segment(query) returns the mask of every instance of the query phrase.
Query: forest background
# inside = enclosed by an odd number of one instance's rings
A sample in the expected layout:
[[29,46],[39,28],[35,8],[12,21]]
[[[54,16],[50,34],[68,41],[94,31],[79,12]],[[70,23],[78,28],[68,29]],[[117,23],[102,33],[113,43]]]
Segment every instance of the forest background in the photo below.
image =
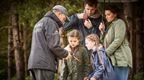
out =
[[[42,18],[47,11],[51,10],[52,7],[57,4],[60,4],[64,6],[68,9],[69,15],[69,16],[75,13],[78,13],[83,12],[83,0],[0,0],[0,80],[29,80],[29,74],[27,70],[27,62],[31,46],[31,42],[32,32],[34,26],[36,22]],[[131,70],[130,76],[129,80],[143,80],[144,78],[144,50],[144,36],[143,38],[144,32],[144,9],[143,4],[144,6],[144,1],[142,0],[115,0],[119,2],[113,2],[114,0],[104,0],[99,0],[100,4],[99,5],[99,10],[101,14],[103,14],[104,6],[107,4],[112,4],[119,5],[120,8],[124,14],[123,15],[126,19],[130,32],[130,36],[131,36],[129,40],[133,55],[133,67]]]

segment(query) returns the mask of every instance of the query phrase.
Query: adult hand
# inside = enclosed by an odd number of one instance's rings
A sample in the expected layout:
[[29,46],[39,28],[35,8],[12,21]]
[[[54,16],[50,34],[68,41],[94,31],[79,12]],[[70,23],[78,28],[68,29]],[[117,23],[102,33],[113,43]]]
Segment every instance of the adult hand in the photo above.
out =
[[95,80],[97,79],[93,77],[91,78],[89,79],[91,80]]
[[79,19],[83,19],[84,15],[84,13],[77,13],[78,20]]
[[99,26],[99,29],[103,35],[104,30],[105,32],[105,27],[104,23],[101,22]]
[[92,24],[90,20],[88,19],[84,21],[84,23],[85,27],[89,29],[92,28]]
[[89,78],[88,77],[84,77],[84,79],[82,80],[89,80]]

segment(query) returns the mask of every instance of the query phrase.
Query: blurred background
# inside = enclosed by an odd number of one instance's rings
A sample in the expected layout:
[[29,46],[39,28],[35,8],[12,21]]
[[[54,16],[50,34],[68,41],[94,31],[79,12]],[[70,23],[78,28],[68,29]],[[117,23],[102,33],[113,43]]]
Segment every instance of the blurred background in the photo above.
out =
[[[57,4],[60,4],[64,6],[68,9],[69,15],[69,16],[75,13],[78,13],[83,12],[83,0],[0,0],[0,80],[30,80],[29,78],[29,74],[27,70],[27,61],[28,59],[31,46],[31,43],[32,31],[35,24],[40,18],[42,18],[47,11],[51,10],[52,7]],[[102,15],[103,11],[106,4],[114,4],[119,6],[122,12],[122,16],[126,19],[130,33],[130,37],[129,40],[133,55],[133,67],[131,70],[129,80],[144,80],[144,29],[144,9],[143,4],[144,6],[144,0],[98,0],[99,2],[99,10]]]

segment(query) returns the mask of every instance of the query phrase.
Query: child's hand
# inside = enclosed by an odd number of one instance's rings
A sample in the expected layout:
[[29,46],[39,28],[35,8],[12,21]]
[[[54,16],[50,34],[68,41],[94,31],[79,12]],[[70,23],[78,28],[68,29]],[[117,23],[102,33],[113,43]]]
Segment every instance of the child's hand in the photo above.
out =
[[72,52],[71,51],[70,45],[67,45],[64,49],[68,51],[68,52]]
[[68,51],[68,56],[64,59],[70,59],[72,57],[70,53],[71,53],[71,50],[70,45],[67,45],[64,49]]

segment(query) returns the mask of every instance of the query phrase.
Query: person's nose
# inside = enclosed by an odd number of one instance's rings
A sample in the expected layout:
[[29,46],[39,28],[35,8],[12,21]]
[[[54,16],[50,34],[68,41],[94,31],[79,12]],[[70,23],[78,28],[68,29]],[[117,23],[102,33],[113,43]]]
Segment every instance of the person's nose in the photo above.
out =
[[72,46],[74,43],[75,42],[72,42]]

